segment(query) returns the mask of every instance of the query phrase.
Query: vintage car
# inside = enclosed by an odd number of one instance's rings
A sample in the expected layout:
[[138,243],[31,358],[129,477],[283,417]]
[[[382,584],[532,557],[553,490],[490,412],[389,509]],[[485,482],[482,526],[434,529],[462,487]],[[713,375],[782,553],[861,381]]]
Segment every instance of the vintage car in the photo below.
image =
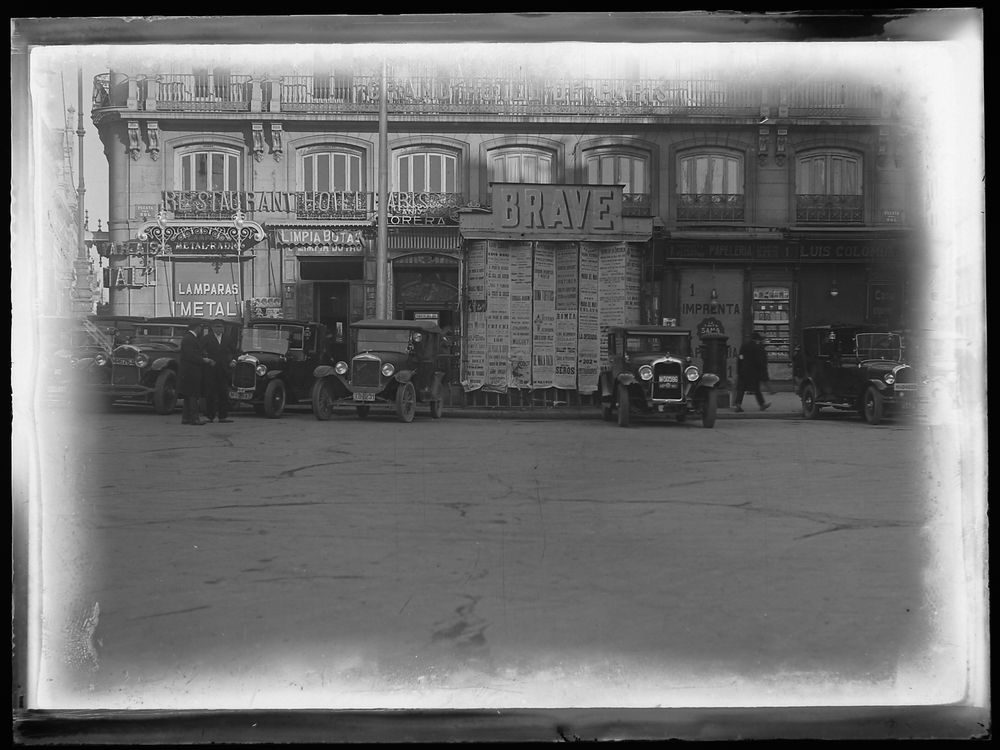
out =
[[661,326],[638,325],[610,328],[608,332],[608,363],[600,375],[599,389],[602,414],[605,420],[612,421],[616,412],[618,425],[628,427],[632,415],[667,414],[682,422],[691,414],[699,414],[703,427],[712,428],[716,422],[718,374],[704,372],[692,359],[691,334],[690,330]]
[[279,418],[287,405],[309,401],[312,395],[315,368],[332,362],[326,327],[319,323],[296,320],[262,318],[249,321],[241,335],[240,352],[233,367],[230,400],[234,405],[251,404],[256,412],[270,418]]
[[804,418],[815,419],[823,408],[858,412],[869,424],[876,425],[885,417],[917,406],[921,395],[915,370],[903,359],[903,342],[900,334],[858,325],[819,325],[803,328],[793,359],[793,372]]
[[103,316],[89,315],[81,317],[47,318],[40,320],[44,345],[41,351],[46,373],[49,397],[76,399],[78,386],[109,381],[110,368],[98,366],[95,361],[98,354],[103,354],[105,363],[116,346],[127,341],[134,329],[145,318],[134,316]]
[[445,383],[448,379],[449,355],[442,343],[442,330],[432,321],[368,319],[351,324],[356,353],[350,361],[338,361],[332,366],[321,366],[314,371],[315,379],[312,401],[314,415],[321,420],[331,419],[336,404],[354,404],[358,417],[366,417],[372,405],[392,406],[401,422],[412,422],[418,404],[428,404],[432,418],[442,418]]
[[[151,319],[136,323],[123,343],[118,343],[110,354],[98,353],[94,359],[95,367],[106,368],[106,376],[88,384],[94,394],[107,405],[117,401],[150,404],[158,414],[169,414],[175,409],[178,399],[176,386],[181,340],[186,335],[191,318],[168,317]],[[211,323],[206,319],[203,324],[207,328]]]

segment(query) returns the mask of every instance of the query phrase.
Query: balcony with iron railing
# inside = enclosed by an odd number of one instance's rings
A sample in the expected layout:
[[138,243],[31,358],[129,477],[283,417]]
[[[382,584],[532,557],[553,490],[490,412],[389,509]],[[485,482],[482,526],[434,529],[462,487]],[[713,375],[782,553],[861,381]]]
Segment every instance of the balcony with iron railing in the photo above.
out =
[[741,194],[703,194],[683,193],[675,195],[678,222],[695,222],[699,223],[722,222],[745,222],[745,196]]
[[843,224],[848,223],[859,224],[863,223],[864,216],[863,195],[808,194],[796,195],[796,222],[802,224]]
[[[878,86],[819,82],[789,87],[718,80],[682,79],[617,79],[414,76],[387,79],[387,105],[394,114],[457,116],[538,116],[583,115],[598,117],[696,115],[757,116],[765,108],[783,117],[810,116],[877,117],[883,112],[883,93]],[[249,75],[186,73],[121,75],[101,74],[94,78],[93,106],[95,113],[116,109],[152,112],[246,112],[377,115],[381,88],[380,75],[294,75],[255,77]]]

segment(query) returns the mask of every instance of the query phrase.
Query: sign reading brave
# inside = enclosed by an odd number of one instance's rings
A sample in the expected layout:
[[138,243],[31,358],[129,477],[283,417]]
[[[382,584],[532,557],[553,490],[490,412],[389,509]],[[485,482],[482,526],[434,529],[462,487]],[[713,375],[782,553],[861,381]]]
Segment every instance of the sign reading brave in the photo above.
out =
[[594,240],[602,235],[610,237],[622,233],[622,186],[518,184],[508,183],[493,183],[492,206],[495,228],[505,233],[518,234],[524,238],[575,239]]

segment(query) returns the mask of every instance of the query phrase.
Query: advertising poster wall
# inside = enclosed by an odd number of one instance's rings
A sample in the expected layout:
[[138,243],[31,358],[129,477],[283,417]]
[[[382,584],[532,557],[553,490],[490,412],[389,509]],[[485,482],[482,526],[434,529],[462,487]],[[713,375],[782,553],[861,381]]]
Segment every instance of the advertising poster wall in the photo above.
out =
[[533,293],[532,384],[534,388],[548,388],[554,385],[555,365],[555,249],[552,244],[538,243],[535,248]]
[[599,279],[600,253],[599,246],[589,243],[581,243],[579,252],[578,323],[577,371],[578,389],[581,394],[591,393],[596,390],[601,363],[601,339],[599,317]]
[[476,390],[484,385],[486,378],[486,343],[487,339],[486,324],[487,299],[486,294],[486,241],[470,243],[466,259],[466,342],[463,348],[465,360],[465,379],[462,386],[467,390]]
[[577,389],[578,332],[577,327],[579,300],[578,292],[579,284],[579,274],[578,263],[579,249],[577,243],[562,243],[555,248],[555,365],[554,386],[563,389]]
[[486,378],[483,388],[487,390],[505,392],[510,384],[510,250],[505,244],[489,241],[487,244],[486,267],[487,308],[486,313]]
[[530,243],[522,243],[509,245],[510,289],[510,363],[511,371],[510,386],[514,388],[531,388],[532,332],[532,283],[533,279],[532,248]]

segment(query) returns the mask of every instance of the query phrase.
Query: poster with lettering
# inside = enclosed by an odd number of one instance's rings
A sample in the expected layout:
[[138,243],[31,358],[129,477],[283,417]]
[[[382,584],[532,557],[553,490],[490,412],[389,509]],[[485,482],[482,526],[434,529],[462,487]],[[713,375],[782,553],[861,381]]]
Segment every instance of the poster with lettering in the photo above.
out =
[[464,378],[462,382],[463,388],[467,391],[479,389],[484,385],[486,377],[486,241],[470,242],[468,253],[465,260],[467,301],[466,318],[466,340],[464,348]]
[[565,389],[575,389],[577,385],[577,358],[578,336],[577,326],[578,312],[578,293],[579,281],[578,261],[579,251],[577,243],[559,243],[555,251],[555,286],[556,290],[555,307],[555,368],[554,383],[555,387]]
[[531,388],[532,314],[532,248],[530,243],[512,243],[508,245],[510,262],[510,358],[511,374],[510,385],[514,388]]
[[552,387],[554,383],[555,365],[555,250],[552,244],[536,243],[534,261],[532,367],[532,386],[539,389]]
[[194,262],[173,262],[173,268],[169,315],[181,317],[222,318],[236,320],[240,319],[242,312],[242,294],[239,265],[231,262],[221,264],[217,271],[210,264]]
[[505,392],[510,385],[510,252],[506,242],[488,241],[486,255],[486,282],[487,300],[486,323],[486,379],[482,389],[492,391]]
[[625,321],[625,290],[627,247],[620,245],[602,245],[600,249],[599,271],[600,279],[598,296],[601,352],[601,362],[607,361],[607,334],[609,327],[623,325]]
[[601,340],[599,328],[599,245],[592,243],[581,243],[579,254],[578,316],[577,325],[577,370],[578,392],[582,394],[592,393],[596,390],[600,369],[602,365],[601,352]]
[[627,260],[625,266],[625,292],[624,296],[625,314],[624,324],[629,325],[636,325],[640,323],[641,310],[640,306],[641,292],[642,258],[641,249],[625,245]]

